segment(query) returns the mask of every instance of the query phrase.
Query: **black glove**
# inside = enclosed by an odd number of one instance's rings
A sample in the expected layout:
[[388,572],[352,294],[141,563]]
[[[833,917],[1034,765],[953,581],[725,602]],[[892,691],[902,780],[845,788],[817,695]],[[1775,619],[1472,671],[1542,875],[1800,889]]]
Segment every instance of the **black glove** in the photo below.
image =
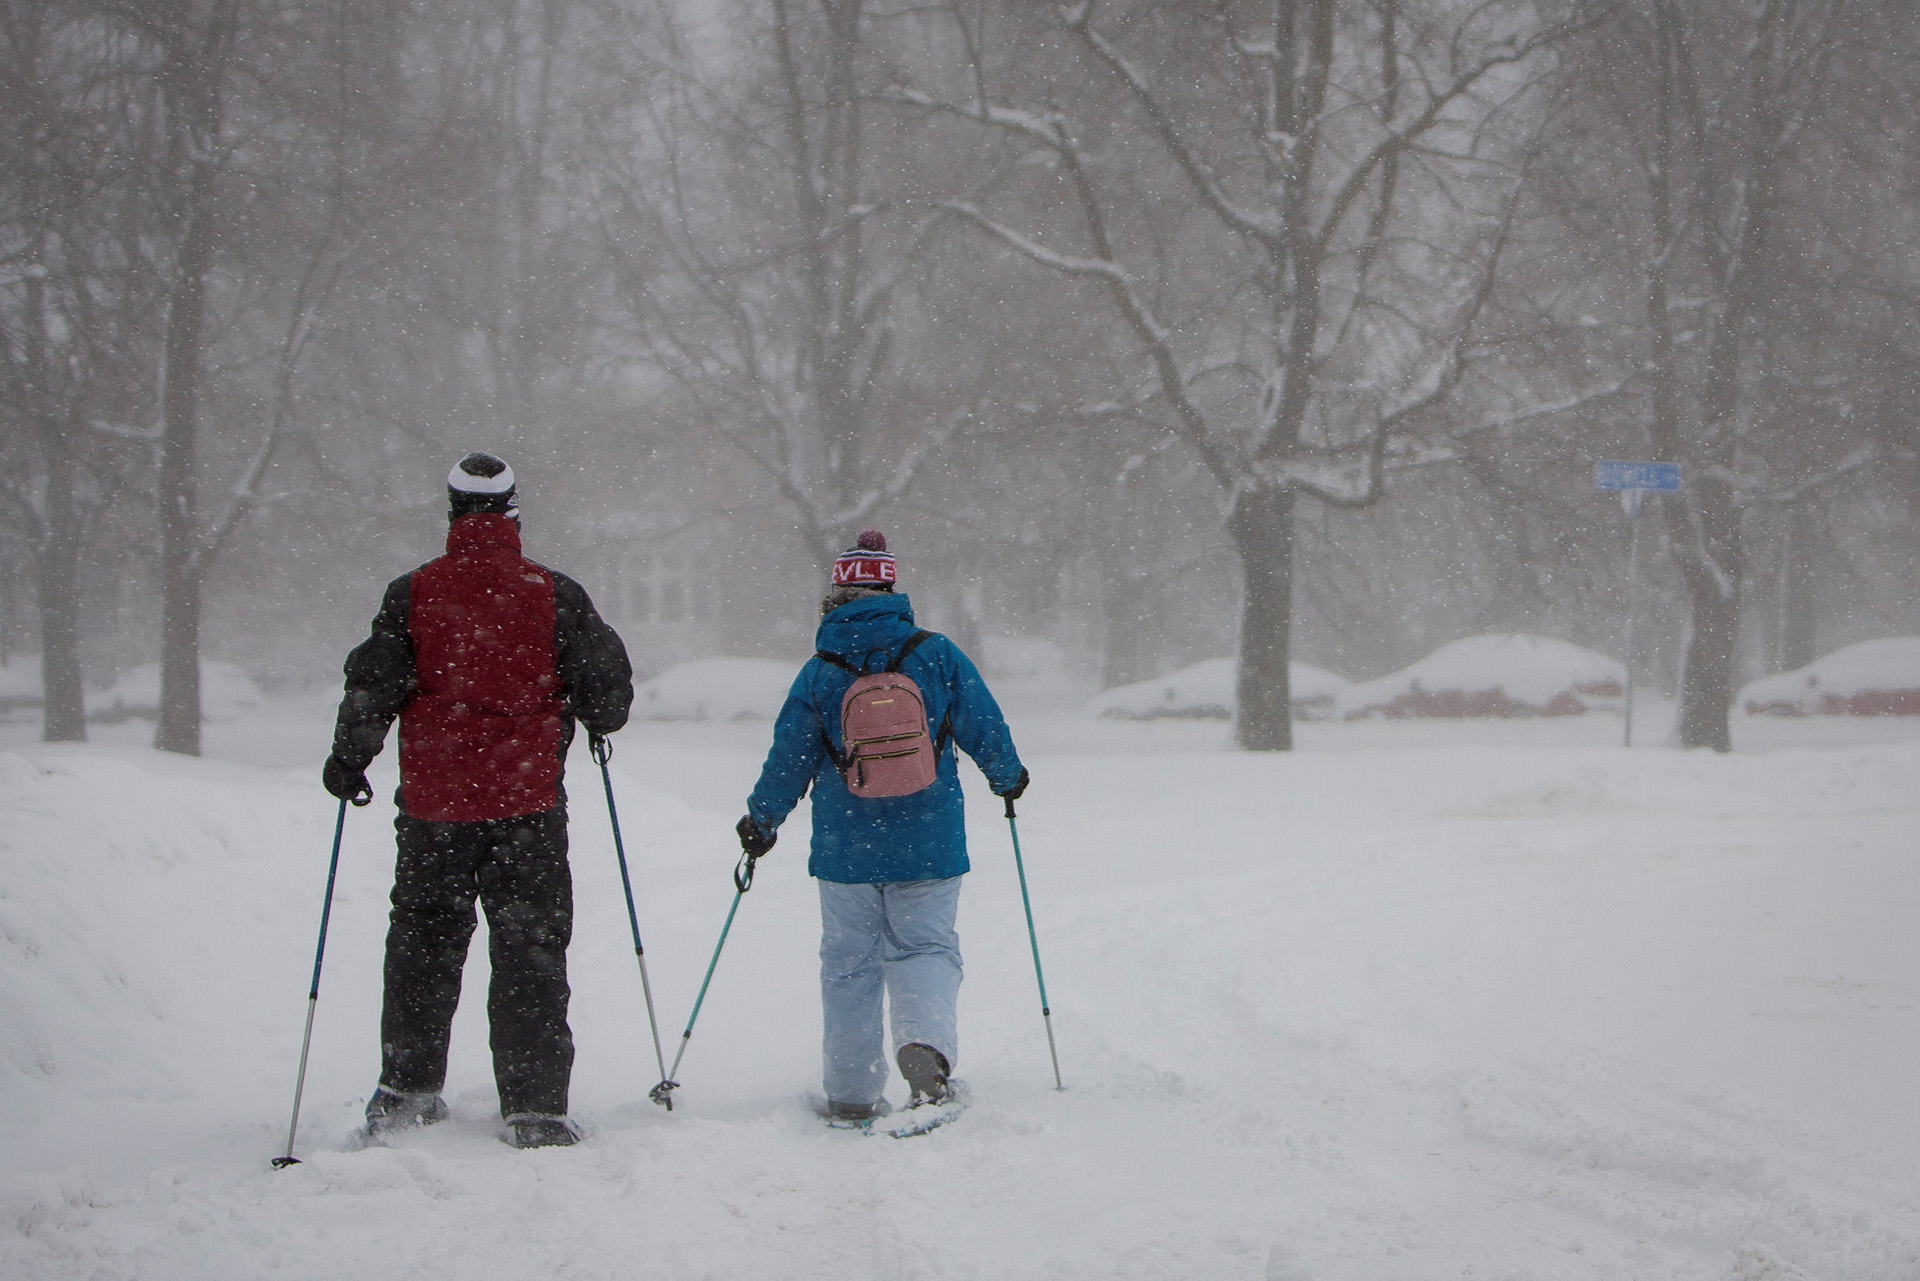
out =
[[1017,800],[1023,795],[1029,784],[1030,778],[1028,770],[1023,767],[1017,780],[1008,788],[1001,790],[997,790],[994,794],[1008,800]]
[[323,768],[323,785],[328,792],[338,799],[351,801],[357,805],[363,805],[372,799],[371,788],[364,770],[356,770],[349,767],[336,756],[330,755]]
[[777,839],[776,833],[762,828],[750,814],[742,817],[736,825],[736,829],[743,852],[750,858],[757,858],[764,855],[773,848]]

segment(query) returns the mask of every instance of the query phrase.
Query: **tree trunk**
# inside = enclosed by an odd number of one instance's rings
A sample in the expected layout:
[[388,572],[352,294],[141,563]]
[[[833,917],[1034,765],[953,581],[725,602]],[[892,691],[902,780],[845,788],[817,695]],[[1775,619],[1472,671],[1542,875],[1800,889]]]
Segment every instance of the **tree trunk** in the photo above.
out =
[[1789,506],[1781,575],[1780,662],[1783,670],[1799,669],[1813,662],[1817,655],[1817,579],[1815,563],[1814,515],[1811,502],[1804,499]]
[[191,184],[190,209],[169,311],[165,341],[166,378],[163,401],[163,433],[157,488],[162,547],[163,606],[160,701],[155,748],[195,756],[201,752],[200,627],[201,600],[194,462],[205,294],[204,281],[212,253],[211,164],[197,159]]
[[1146,620],[1145,607],[1149,594],[1149,581],[1143,577],[1128,574],[1118,569],[1108,569],[1104,594],[1105,636],[1101,688],[1109,689],[1134,683],[1148,677],[1146,657]]
[[1692,610],[1692,628],[1682,676],[1680,734],[1683,747],[1705,747],[1721,752],[1730,751],[1730,713],[1735,693],[1734,672],[1744,568],[1740,515],[1724,480],[1704,479],[1694,482],[1688,502],[1668,504],[1670,535],[1685,549],[1678,558]]
[[1265,489],[1242,492],[1227,523],[1243,566],[1244,585],[1237,687],[1239,708],[1236,735],[1239,746],[1247,750],[1292,750],[1289,660],[1292,599],[1295,494],[1289,489]]
[[86,735],[79,643],[79,551],[82,539],[74,507],[73,466],[67,443],[52,425],[42,422],[41,430],[47,478],[46,503],[46,537],[38,561],[38,600],[40,617],[43,695],[43,740],[49,742],[85,741]]
[[[199,49],[175,48],[163,77],[163,91],[174,113],[178,161],[186,166],[182,231],[164,336],[161,450],[156,489],[162,548],[162,626],[160,703],[155,748],[198,756],[201,750],[200,626],[203,553],[197,525],[195,459],[206,276],[211,266],[216,232],[212,202],[218,163],[213,154],[222,126],[222,82],[238,24],[238,0],[220,0],[211,13]],[[192,36],[183,27],[175,36],[186,43]]]
[[[79,626],[81,526],[74,495],[74,426],[53,414],[52,359],[49,350],[44,275],[30,270],[25,279],[28,320],[22,327],[26,384],[18,389],[36,429],[46,477],[44,536],[38,548],[38,604],[40,613],[43,699],[43,742],[86,741]],[[40,267],[37,245],[32,266]]]

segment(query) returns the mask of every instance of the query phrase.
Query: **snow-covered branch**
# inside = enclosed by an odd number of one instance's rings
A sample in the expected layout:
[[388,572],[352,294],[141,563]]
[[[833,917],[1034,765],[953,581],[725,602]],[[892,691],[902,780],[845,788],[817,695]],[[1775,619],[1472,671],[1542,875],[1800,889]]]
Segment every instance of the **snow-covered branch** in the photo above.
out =
[[902,497],[910,488],[927,459],[945,445],[960,427],[973,416],[971,408],[963,408],[948,415],[930,430],[919,434],[895,466],[886,482],[866,489],[849,505],[827,518],[826,526],[835,529],[863,524],[883,503]]
[[163,437],[159,428],[139,428],[124,424],[108,422],[96,419],[86,419],[85,425],[89,431],[114,438],[149,445],[158,445]]
[[948,202],[942,206],[992,235],[1035,263],[1067,275],[1101,279],[1134,295],[1130,275],[1118,264],[1109,260],[1068,255],[1054,251],[988,216],[968,202]]
[[1205,205],[1230,228],[1268,244],[1278,244],[1285,238],[1286,229],[1278,217],[1246,210],[1235,204],[1186,140],[1142,74],[1107,38],[1094,29],[1083,6],[1078,21],[1068,21],[1067,26],[1124,84],[1145,113],[1156,137],[1171,155]]

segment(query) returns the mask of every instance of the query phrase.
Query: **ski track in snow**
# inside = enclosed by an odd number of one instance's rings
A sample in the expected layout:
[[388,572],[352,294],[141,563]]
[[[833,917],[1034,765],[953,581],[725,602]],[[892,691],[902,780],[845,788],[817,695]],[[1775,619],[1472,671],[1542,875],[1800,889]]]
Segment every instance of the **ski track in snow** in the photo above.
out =
[[[303,709],[211,735],[232,760],[183,761],[119,742],[52,748],[0,736],[0,1277],[10,1278],[873,1278],[1249,1278],[1259,1281],[1660,1278],[1742,1281],[1913,1281],[1920,1276],[1920,740],[1710,755],[1565,744],[1534,723],[1452,745],[1379,727],[1323,728],[1291,757],[1220,752],[1196,728],[1014,721],[1036,776],[1020,824],[1067,1092],[1055,1093],[1004,822],[972,771],[961,1063],[975,1101],[955,1125],[901,1142],[823,1129],[807,1106],[817,1082],[816,898],[803,873],[807,814],[796,814],[741,909],[686,1057],[672,1115],[646,1101],[657,1075],[596,773],[582,750],[573,763],[575,1113],[589,1137],[575,1150],[516,1153],[499,1144],[483,1019],[484,948],[476,938],[448,1083],[452,1120],[384,1148],[354,1149],[351,1137],[376,1073],[380,951],[391,862],[391,752],[374,775],[380,804],[349,814],[297,1149],[303,1165],[269,1169],[283,1145],[335,808],[314,782],[328,726]],[[637,726],[616,739],[615,780],[669,1059],[731,897],[732,823],[764,750],[765,726]]]

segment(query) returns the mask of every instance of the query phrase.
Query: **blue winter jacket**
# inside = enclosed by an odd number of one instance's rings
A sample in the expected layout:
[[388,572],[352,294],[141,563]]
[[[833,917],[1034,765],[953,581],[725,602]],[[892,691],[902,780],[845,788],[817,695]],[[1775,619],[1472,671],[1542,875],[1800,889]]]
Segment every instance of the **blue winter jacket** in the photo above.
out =
[[[1013,786],[1023,770],[1002,712],[970,659],[946,637],[936,634],[919,644],[898,669],[921,688],[932,733],[946,738],[934,783],[917,793],[888,799],[852,796],[829,755],[822,733],[831,738],[834,754],[845,752],[840,722],[842,700],[855,675],[815,656],[799,671],[775,725],[773,743],[747,808],[763,828],[774,831],[812,785],[813,835],[809,871],[815,877],[840,883],[877,883],[948,878],[969,871],[955,744],[971,756],[996,792]],[[819,624],[815,647],[866,671],[882,671],[916,629],[910,602],[903,594],[862,598],[831,611]]]

